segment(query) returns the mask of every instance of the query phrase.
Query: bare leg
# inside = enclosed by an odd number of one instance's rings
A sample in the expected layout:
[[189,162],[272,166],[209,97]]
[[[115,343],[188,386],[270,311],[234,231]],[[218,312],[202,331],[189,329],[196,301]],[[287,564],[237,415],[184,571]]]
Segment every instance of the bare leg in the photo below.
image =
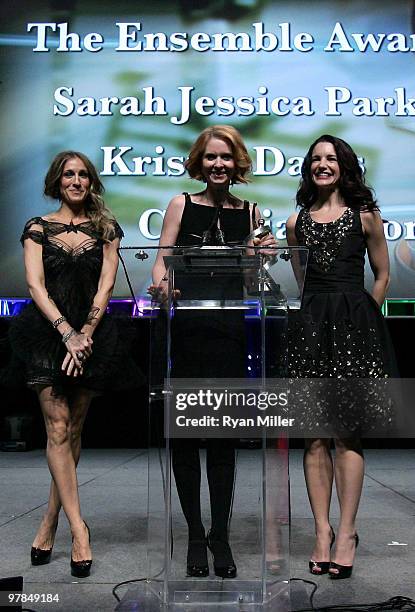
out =
[[[354,536],[356,532],[355,525],[355,521],[360,500],[363,482],[364,470],[364,462],[363,453],[360,442],[356,440],[336,440],[335,479],[340,508],[340,520],[336,542],[335,554],[333,556],[332,561],[342,565],[352,565],[355,553],[355,545]],[[332,570],[334,574],[337,571]]]
[[[61,508],[61,503],[57,489],[54,481],[52,478],[47,509],[43,517],[33,543],[34,547],[46,550],[53,547],[59,513]],[[79,461],[81,449],[81,435],[83,426],[91,400],[92,394],[86,390],[78,390],[69,403],[70,409],[71,431],[71,449],[76,467]]]
[[306,445],[303,463],[308,495],[315,521],[316,542],[312,552],[311,559],[315,561],[330,561],[330,550],[331,532],[329,518],[329,513],[331,498],[333,479],[333,466],[330,448],[330,439],[311,439],[306,441]]
[[[48,439],[47,448],[47,456],[49,468],[53,479],[46,518],[46,522],[55,526],[61,503],[67,516],[74,539],[72,557],[76,561],[91,559],[91,552],[88,540],[86,527],[81,517],[76,472],[76,463],[79,459],[80,449],[80,434],[91,396],[89,392],[79,391],[78,401],[74,400],[70,408],[66,399],[52,396],[50,386],[39,390],[39,398],[45,422]],[[47,544],[42,543],[39,547],[50,548]],[[39,531],[33,544],[37,545],[37,539],[40,534]]]

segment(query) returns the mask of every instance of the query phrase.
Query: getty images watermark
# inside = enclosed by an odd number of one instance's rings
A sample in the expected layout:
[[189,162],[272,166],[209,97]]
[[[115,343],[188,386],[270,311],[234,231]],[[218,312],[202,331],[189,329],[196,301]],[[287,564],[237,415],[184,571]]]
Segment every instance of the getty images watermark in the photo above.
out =
[[[177,427],[199,428],[198,427],[241,429],[260,427],[292,427],[295,418],[288,418],[279,414],[260,414],[270,408],[274,409],[278,407],[286,409],[288,405],[288,391],[238,391],[225,389],[221,391],[214,390],[210,388],[201,388],[196,391],[178,392],[174,395],[174,406],[177,411],[184,413],[174,416]],[[239,408],[244,411],[245,416],[234,416],[229,412]],[[188,416],[189,407],[193,415],[193,408],[199,412],[199,416]],[[200,414],[204,408],[214,414]]]
[[413,437],[415,433],[415,412],[412,408],[415,386],[415,379],[281,379],[262,380],[230,379],[172,379],[165,383],[165,436],[171,438],[251,438],[288,436],[297,437]]

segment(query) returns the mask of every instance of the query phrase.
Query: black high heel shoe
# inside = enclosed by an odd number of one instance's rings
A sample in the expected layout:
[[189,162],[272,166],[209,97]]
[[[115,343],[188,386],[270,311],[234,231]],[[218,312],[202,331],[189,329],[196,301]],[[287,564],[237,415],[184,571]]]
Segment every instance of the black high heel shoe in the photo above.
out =
[[209,569],[207,555],[207,545],[206,538],[195,540],[189,540],[188,544],[187,559],[187,576],[192,577],[207,577],[209,574]]
[[[34,566],[40,566],[50,563],[53,546],[49,549],[43,549],[32,546],[30,555],[31,559],[31,564]],[[57,524],[56,523],[55,532],[56,536]]]
[[31,547],[31,554],[30,552],[31,560],[31,564],[34,566],[38,566],[47,564],[51,561],[52,548],[46,550],[41,548]]
[[[334,562],[330,562],[330,569],[336,569],[338,572],[329,572],[330,578],[334,580],[339,579],[345,579],[350,578],[353,569],[353,565],[344,565],[338,564]],[[359,542],[359,537],[357,533],[354,536],[355,545],[355,549],[357,549]]]
[[207,538],[207,545],[213,555],[214,569],[215,575],[222,578],[235,578],[237,574],[237,569],[233,559],[232,553],[229,544],[226,540],[213,539],[209,531]]
[[[89,576],[92,563],[92,560],[88,560],[76,561],[73,560],[71,554],[71,560],[70,564],[71,570],[71,575],[78,578],[84,578]],[[91,541],[90,534],[90,530],[85,520],[84,523],[87,529],[88,533],[89,542]],[[72,543],[74,538],[72,537]]]
[[[328,574],[330,566],[330,562],[321,561],[317,561],[309,560],[309,570],[311,574],[315,575],[319,575]],[[330,526],[331,531],[331,535],[330,550],[331,550],[335,541],[335,533],[332,526]]]

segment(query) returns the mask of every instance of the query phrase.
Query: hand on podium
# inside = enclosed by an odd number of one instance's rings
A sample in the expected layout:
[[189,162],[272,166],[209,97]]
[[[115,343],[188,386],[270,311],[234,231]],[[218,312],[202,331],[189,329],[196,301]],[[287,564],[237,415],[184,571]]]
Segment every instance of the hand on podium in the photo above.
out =
[[[168,284],[167,280],[162,280],[159,285],[150,285],[147,289],[147,293],[152,296],[153,300],[158,302],[162,305],[168,301]],[[172,292],[172,302],[180,298],[181,294],[180,290],[174,289]]]

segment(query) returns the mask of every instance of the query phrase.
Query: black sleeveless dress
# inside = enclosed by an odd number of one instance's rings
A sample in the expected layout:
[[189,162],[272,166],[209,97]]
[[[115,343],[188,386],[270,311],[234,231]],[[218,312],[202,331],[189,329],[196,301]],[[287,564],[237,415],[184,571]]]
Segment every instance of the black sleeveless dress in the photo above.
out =
[[[177,378],[244,378],[246,374],[246,351],[244,310],[177,310],[174,314],[172,322],[172,352],[171,375]],[[206,440],[206,468],[209,485],[212,533],[220,540],[227,541],[235,468],[235,441],[222,438],[212,438]],[[201,518],[200,486],[201,472],[199,448],[201,441],[197,438],[173,439],[172,464],[181,506],[188,525],[190,539],[204,539],[204,529]],[[210,298],[223,299],[242,299],[243,284],[240,278],[207,270],[205,274],[175,274],[175,288],[180,290],[182,300]],[[176,246],[200,246],[203,232],[210,228],[218,213],[218,208],[198,204],[192,201],[189,195],[185,193],[185,202]],[[250,232],[250,216],[249,203],[245,202],[243,208],[237,209],[225,208],[220,211],[219,225],[224,233],[225,243],[241,244]]]
[[[242,378],[246,375],[245,352],[245,332],[243,311],[223,311],[219,310],[201,311],[177,311],[173,327],[173,351],[172,377]],[[175,287],[180,290],[182,300],[210,298],[213,296],[217,299],[242,299],[242,282],[233,275],[219,274],[211,272],[200,277],[175,275]],[[211,226],[218,211],[215,207],[198,204],[192,201],[189,194],[185,194],[185,203],[178,236],[176,242],[176,246],[201,246],[203,232]],[[219,225],[223,232],[226,244],[241,244],[251,231],[251,218],[249,202],[245,201],[243,208],[224,208],[220,210]]]
[[[352,378],[379,379],[398,375],[394,355],[394,351],[384,319],[377,303],[364,288],[364,270],[366,247],[359,211],[347,208],[339,219],[328,223],[319,223],[314,221],[307,210],[301,210],[298,216],[295,229],[298,245],[309,247],[309,257],[301,311],[290,314],[288,341],[288,361],[289,375],[294,378]],[[324,410],[333,411],[333,406],[339,412],[335,417],[350,427],[350,406],[357,402],[346,393],[343,401],[336,404],[338,397],[330,403],[329,409],[323,404],[306,408],[302,412],[305,429],[309,418],[310,426],[321,417]],[[358,418],[356,428],[368,427],[373,418],[380,419],[385,426],[390,420],[390,407],[388,401],[382,402],[382,398],[376,397],[369,407],[367,400],[359,410],[360,417],[366,412],[364,419]],[[349,384],[348,392],[353,388]]]
[[[33,301],[12,321],[9,334],[10,363],[0,374],[0,381],[7,386],[18,386],[23,383],[29,386],[40,385],[51,385],[56,395],[65,394],[73,386],[88,388],[97,392],[139,386],[143,380],[143,375],[130,356],[127,342],[113,318],[104,314],[93,335],[93,352],[84,365],[83,375],[75,378],[66,376],[61,367],[66,351],[61,335],[41,313]],[[70,325],[79,331],[85,322],[97,290],[103,262],[103,240],[90,221],[69,225],[45,220],[36,216],[26,223],[21,239],[22,245],[27,238],[42,245],[42,256],[45,278],[45,285],[49,295]],[[58,236],[72,232],[84,234],[85,239],[73,250]],[[120,227],[114,220],[114,238],[124,236]]]

